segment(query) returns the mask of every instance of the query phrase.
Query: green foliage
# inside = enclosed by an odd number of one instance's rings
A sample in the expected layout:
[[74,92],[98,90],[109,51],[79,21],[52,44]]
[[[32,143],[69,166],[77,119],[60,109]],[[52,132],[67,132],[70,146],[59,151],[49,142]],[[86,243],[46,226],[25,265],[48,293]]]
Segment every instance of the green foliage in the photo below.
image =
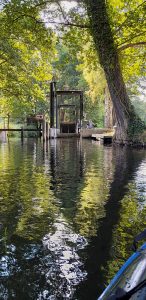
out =
[[18,0],[16,1],[4,2],[3,9],[0,13],[0,24],[2,29],[0,35],[0,60],[1,70],[0,77],[1,81],[0,86],[0,113],[4,115],[9,112],[12,115],[18,115],[29,113],[36,107],[36,103],[39,103],[39,108],[46,100],[46,94],[48,91],[48,81],[50,81],[52,77],[52,59],[53,61],[56,53],[55,47],[56,41],[55,36],[51,30],[47,30],[40,16],[38,7],[34,5],[35,1],[27,1],[23,2]]
[[145,2],[141,0],[124,1],[122,0],[114,1],[116,0],[109,0],[108,5],[108,12],[111,26],[115,43],[119,50],[119,55],[123,76],[126,83],[127,87],[132,95],[133,84],[137,89],[139,85],[138,83],[138,79],[145,75],[145,47],[146,41],[145,30],[146,26],[145,9]]
[[94,127],[101,128],[105,127],[104,126],[104,102],[98,97],[93,103],[91,98],[85,96],[85,103],[84,103],[86,115],[86,120],[90,120],[91,119],[94,125]]
[[135,185],[134,183],[130,183],[127,187],[127,192],[121,202],[120,217],[118,224],[116,226],[113,231],[113,238],[112,242],[113,246],[111,250],[112,257],[112,261],[108,260],[107,265],[105,272],[108,281],[112,280],[111,279],[119,269],[125,261],[131,254],[131,249],[133,242],[134,237],[140,232],[141,232],[145,229],[146,223],[145,215],[146,211],[146,207],[144,203],[140,203],[139,199],[139,196],[136,191]]
[[81,77],[81,72],[77,70],[77,67],[79,63],[77,57],[72,55],[70,52],[69,48],[65,45],[61,43],[60,42],[57,46],[58,53],[57,54],[57,58],[55,62],[53,63],[53,67],[56,79],[57,79],[57,88],[60,89],[70,88],[71,89],[76,89],[78,88],[78,84]]
[[129,121],[128,131],[128,135],[130,139],[134,140],[139,139],[139,136],[144,132],[145,128],[145,123],[140,119],[138,115],[134,114],[131,114],[131,117]]
[[[112,30],[114,41],[116,45],[119,50],[119,55],[122,71],[127,88],[130,95],[136,92],[138,93],[138,84],[139,80],[145,73],[145,58],[144,43],[146,42],[145,37],[145,20],[144,13],[145,3],[139,0],[139,1],[132,0],[131,2],[127,1],[119,0],[120,1],[109,0],[107,3],[108,16],[110,20],[110,25]],[[64,35],[68,42],[71,36],[72,43],[74,38],[74,43],[77,47],[78,52],[77,54],[81,59],[81,68],[83,72],[83,75],[90,87],[89,92],[94,95],[98,95],[99,91],[103,94],[103,90],[100,90],[99,84],[103,83],[103,87],[105,87],[106,83],[103,78],[101,81],[101,76],[97,75],[100,71],[101,67],[98,62],[98,56],[95,50],[95,47],[90,32],[86,28],[84,29],[76,28],[76,33],[74,28],[72,28]],[[75,17],[70,14],[71,21],[75,24]],[[85,26],[89,24],[85,15],[84,20]],[[109,58],[109,65],[110,63],[110,56]],[[81,23],[78,21],[79,25]],[[98,78],[96,81],[96,76]],[[76,12],[79,14],[79,11]]]
[[132,103],[135,109],[135,110],[141,119],[143,122],[144,120],[145,126],[146,124],[146,102],[142,100],[140,100],[137,96],[136,99],[133,100]]
[[[53,65],[57,81],[57,89],[78,89],[84,91],[84,112],[88,120],[91,119],[96,127],[103,127],[103,122],[104,108],[103,99],[101,99],[101,91],[103,87],[99,89],[99,87],[103,84],[99,82],[101,78],[98,75],[100,73],[92,69],[88,74],[88,65],[86,62],[85,53],[84,56],[84,62],[81,58],[81,53],[77,56],[72,55],[70,52],[70,48],[60,43],[57,48],[58,48],[58,59]],[[94,79],[93,73],[97,75]],[[97,87],[95,90],[95,82]],[[100,70],[102,73],[103,74],[102,70]],[[83,52],[82,55],[83,57]],[[86,69],[85,67],[86,64]],[[82,61],[82,65],[81,62]]]
[[[90,23],[84,8],[85,1],[67,12],[60,9],[60,4],[56,1],[45,2],[41,0],[26,0],[28,1],[15,0],[7,1],[3,0],[0,15],[0,23],[1,27],[0,40],[0,64],[1,68],[0,79],[0,113],[4,115],[8,113],[15,115],[28,114],[35,110],[39,112],[47,111],[48,107],[46,96],[49,91],[49,87],[48,83],[51,79],[54,71],[59,82],[58,87],[61,88],[67,87],[72,88],[83,88],[86,96],[85,101],[85,106],[87,114],[98,123],[99,116],[103,119],[104,93],[106,82],[104,74],[99,62],[98,57],[91,34],[89,29]],[[138,44],[145,41],[145,20],[144,13],[145,3],[141,0],[132,0],[131,2],[122,0],[109,0],[106,5],[115,44],[119,50],[119,57],[125,82],[130,95],[138,91],[137,89],[139,80],[145,73],[145,59],[144,44]],[[58,26],[55,34],[50,25],[49,28],[49,20],[56,22],[54,18],[61,15],[65,15],[66,23],[75,25],[71,26]],[[55,12],[48,14],[47,9],[51,7],[51,2],[56,3]],[[45,7],[48,15],[48,24],[46,25],[42,17]],[[56,36],[58,33],[61,38],[61,45],[58,44],[56,49]],[[62,30],[61,36],[58,30]],[[93,111],[97,106],[95,114]],[[99,115],[96,114],[100,109]],[[62,46],[62,40],[65,46]]]

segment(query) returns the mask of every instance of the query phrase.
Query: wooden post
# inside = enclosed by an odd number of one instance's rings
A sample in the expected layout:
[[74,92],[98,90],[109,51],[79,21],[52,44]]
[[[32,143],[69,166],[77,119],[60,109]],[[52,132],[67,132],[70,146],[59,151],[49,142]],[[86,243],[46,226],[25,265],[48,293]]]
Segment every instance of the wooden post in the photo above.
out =
[[51,82],[50,85],[50,128],[54,128],[54,116],[55,106],[54,106],[56,94],[56,82]]
[[21,128],[21,139],[23,142],[24,135],[24,131],[22,126]]
[[47,140],[46,139],[46,124],[45,117],[42,124],[42,129],[43,141]]
[[4,118],[4,126],[3,124],[5,130],[5,116]]
[[49,138],[49,129],[48,122],[46,122],[46,140],[50,139]]
[[[55,94],[55,98],[56,102],[55,100],[56,104],[55,108],[56,110],[56,128],[60,127],[59,126],[58,121],[58,102],[57,95],[55,92],[56,96]],[[55,88],[56,90],[56,85]]]
[[39,128],[40,132],[39,130],[39,136],[41,139],[42,133],[42,123],[40,123]]
[[8,123],[7,127],[9,130],[10,125],[9,127],[10,121],[10,116],[9,112],[7,116],[8,118]]
[[83,93],[81,93],[80,96],[80,125],[82,123],[83,115]]

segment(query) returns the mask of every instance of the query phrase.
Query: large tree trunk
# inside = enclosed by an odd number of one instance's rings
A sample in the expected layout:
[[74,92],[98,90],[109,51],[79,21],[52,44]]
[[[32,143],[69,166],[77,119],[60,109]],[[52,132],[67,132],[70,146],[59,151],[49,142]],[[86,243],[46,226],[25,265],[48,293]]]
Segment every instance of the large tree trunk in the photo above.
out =
[[113,117],[113,106],[110,95],[109,91],[108,86],[106,86],[105,91],[105,99],[104,103],[105,105],[105,109],[104,124],[105,128],[113,128],[113,127],[115,124],[116,123],[114,118]]
[[105,0],[84,0],[86,4],[91,27],[91,31],[95,44],[95,46],[99,56],[99,60],[104,70],[110,93],[117,121],[116,135],[115,136],[116,140],[124,141],[127,140],[127,132],[129,121],[131,117],[132,111],[132,107],[126,91],[119,62],[118,53],[116,47],[114,43],[112,32],[110,26],[106,8]]

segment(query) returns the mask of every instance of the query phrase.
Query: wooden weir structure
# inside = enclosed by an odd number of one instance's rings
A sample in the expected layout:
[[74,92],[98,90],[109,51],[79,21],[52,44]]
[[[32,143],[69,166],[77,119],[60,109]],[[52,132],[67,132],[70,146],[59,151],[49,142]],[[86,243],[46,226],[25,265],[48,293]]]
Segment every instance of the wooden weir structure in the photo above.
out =
[[50,137],[53,137],[54,132],[56,132],[56,137],[64,137],[79,136],[79,130],[81,127],[83,116],[83,92],[79,90],[57,90],[56,87],[56,83],[57,82],[53,81],[50,84]]
[[113,130],[108,128],[84,128],[83,123],[83,92],[80,90],[56,90],[56,82],[52,81],[50,84],[50,125],[46,120],[44,115],[28,116],[27,121],[28,119],[28,125],[38,121],[36,128],[23,128],[25,127],[17,128],[6,128],[0,129],[0,135],[2,131],[3,132],[20,132],[22,141],[24,137],[24,132],[39,132],[38,136],[42,137],[44,141],[50,138],[59,138],[63,137],[64,138],[73,137],[90,138],[94,140],[98,141],[102,143],[111,143],[114,135]]

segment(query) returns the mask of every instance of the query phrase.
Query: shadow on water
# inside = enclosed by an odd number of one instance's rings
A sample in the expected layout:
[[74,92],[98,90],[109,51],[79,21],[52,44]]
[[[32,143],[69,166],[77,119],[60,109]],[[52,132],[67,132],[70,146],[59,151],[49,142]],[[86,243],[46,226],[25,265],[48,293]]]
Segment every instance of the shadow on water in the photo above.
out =
[[[107,285],[107,280],[113,276],[114,272],[107,274],[108,269],[107,265],[112,256],[111,251],[113,244],[113,236],[115,227],[119,222],[121,210],[121,202],[128,190],[128,184],[134,179],[134,175],[145,155],[144,150],[136,150],[119,147],[106,148],[100,152],[98,148],[99,156],[95,155],[93,148],[89,155],[88,143],[79,144],[79,148],[76,154],[74,148],[71,143],[68,145],[71,149],[68,151],[71,156],[72,166],[67,167],[73,171],[68,180],[71,180],[69,191],[72,197],[72,201],[65,201],[66,197],[68,194],[65,187],[64,177],[65,171],[63,165],[60,169],[56,160],[59,155],[63,163],[65,152],[66,142],[62,141],[61,148],[58,148],[58,154],[57,154],[52,147],[53,154],[52,167],[52,171],[56,186],[56,196],[63,199],[62,206],[64,216],[68,218],[68,222],[71,222],[74,226],[75,230],[90,240],[88,245],[81,255],[84,262],[84,266],[87,271],[87,280],[84,280],[78,287],[76,293],[77,299],[95,299],[105,287],[105,282]],[[95,188],[96,198],[100,198],[103,207],[97,206],[93,202],[93,208],[89,203],[91,199],[88,198],[87,210],[89,207],[89,213],[87,217],[80,217],[80,214],[86,214],[85,210],[80,208],[80,212],[78,210],[78,201],[81,197],[81,193],[88,183],[87,182],[91,178],[85,178],[91,175],[92,184],[90,181],[91,191],[88,196],[94,198],[93,190]],[[103,159],[104,164],[98,164],[100,174],[99,177],[101,176],[99,183],[96,177],[95,181],[91,172],[87,176],[88,168],[99,159],[99,160]],[[130,254],[132,241],[134,235],[137,234],[138,230],[142,230],[144,224],[140,224],[141,226],[131,229],[131,235],[128,243],[127,254]],[[78,163],[80,164],[80,173],[74,178],[73,166]],[[110,267],[117,271],[125,257],[117,263],[117,269],[113,265]],[[107,179],[109,183],[105,188],[103,178]],[[86,229],[88,220],[90,223],[89,228]],[[69,215],[69,205],[74,204],[70,208],[71,212]],[[74,182],[73,191],[71,189],[72,182]],[[77,185],[75,188],[75,180],[77,180]],[[94,216],[92,209],[96,210]],[[101,189],[101,194],[96,188]],[[83,177],[82,182],[78,179]],[[59,192],[59,185],[61,185],[61,188]],[[104,191],[104,197],[101,195]],[[83,197],[86,198],[86,192]],[[88,154],[90,158],[86,158]],[[63,190],[66,192],[64,196]],[[126,235],[126,227],[124,232]],[[77,169],[79,171],[79,165]],[[72,155],[70,152],[72,150]]]
[[[138,169],[145,157],[145,152],[136,150],[117,147],[104,147],[87,141],[75,139],[62,139],[58,140],[52,140],[48,143],[43,145],[40,141],[26,141],[22,144],[16,141],[0,145],[0,196],[1,218],[1,273],[2,279],[1,294],[3,300],[20,299],[43,299],[56,300],[67,299],[82,300],[91,299],[95,300],[114,273],[127,257],[129,253],[133,235],[144,225],[144,205],[138,200],[143,191],[138,192],[135,177]],[[143,182],[140,189],[144,188]],[[139,222],[137,218],[141,214]]]
[[[123,249],[122,245],[118,252],[116,257],[113,248],[118,246],[114,244],[114,235],[118,242],[118,232],[115,234],[117,226],[121,217],[122,200],[127,192],[128,202],[136,200],[133,198],[138,196],[132,193],[132,200],[130,198],[130,193],[128,193],[128,183],[134,180],[134,175],[136,171],[141,163],[145,155],[144,149],[140,151],[119,147],[112,147],[111,158],[113,162],[115,167],[112,181],[110,185],[108,200],[104,206],[105,212],[105,217],[100,220],[100,224],[96,236],[91,238],[89,245],[87,250],[86,248],[86,256],[85,269],[87,270],[88,276],[87,280],[82,283],[78,288],[76,293],[77,299],[97,299],[97,298],[103,290],[107,284],[108,280],[112,278],[124,261],[124,257],[126,259],[131,252],[131,247],[134,236],[146,226],[146,222],[143,223],[143,219],[139,224],[134,223],[131,227],[128,233],[128,226],[126,229],[126,221],[125,223],[125,227],[122,233],[123,233],[122,242],[124,239],[128,247],[123,250],[127,250],[127,256],[122,254]],[[132,221],[132,210],[128,211],[129,222]],[[136,222],[138,223],[138,214],[137,212],[137,216]],[[110,270],[108,265],[110,261]],[[138,210],[138,206],[135,208]]]

